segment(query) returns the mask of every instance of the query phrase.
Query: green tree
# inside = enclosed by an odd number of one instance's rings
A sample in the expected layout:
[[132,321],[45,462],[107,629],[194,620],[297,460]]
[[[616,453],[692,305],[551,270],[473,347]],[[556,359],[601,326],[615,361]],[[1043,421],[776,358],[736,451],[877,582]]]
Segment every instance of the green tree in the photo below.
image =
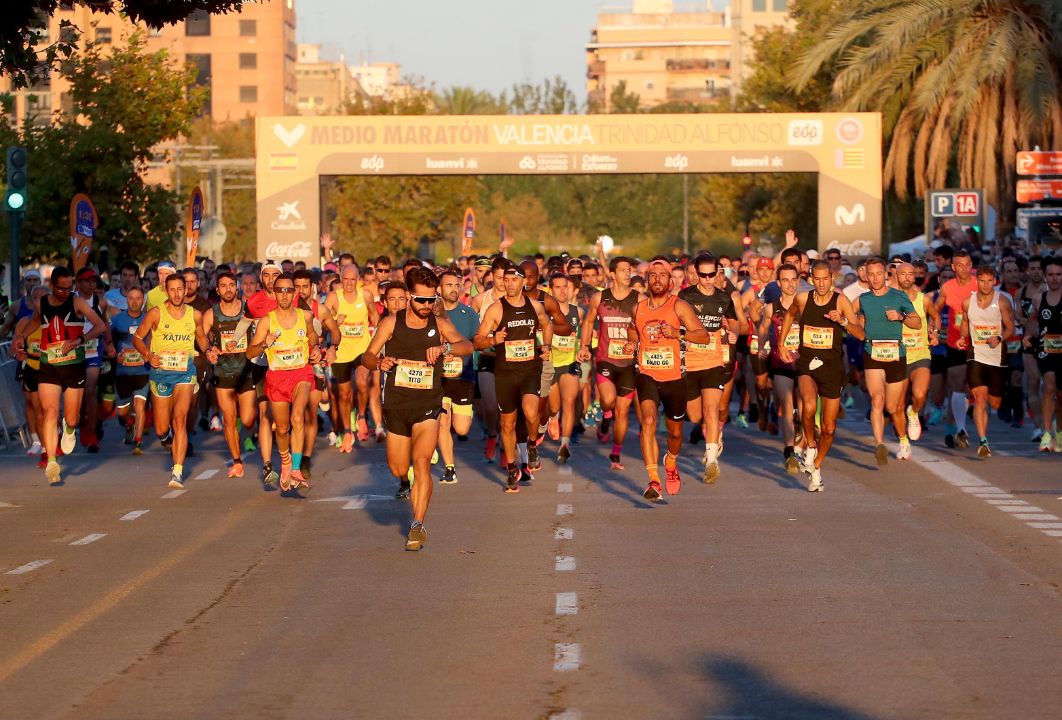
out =
[[914,194],[922,197],[929,188],[948,186],[950,169],[955,168],[960,185],[986,188],[988,201],[999,209],[999,230],[1013,223],[1016,151],[1034,146],[1057,147],[1062,138],[1062,108],[1058,97],[1062,86],[1062,13],[1057,0],[857,0],[847,4],[829,20],[833,27],[799,59],[794,86],[804,88],[822,68],[836,62],[839,68],[833,87],[843,109],[882,111],[889,140],[884,179],[901,198],[907,196],[913,179]]
[[450,115],[473,115],[502,114],[504,110],[504,106],[488,92],[474,89],[466,86],[454,86],[436,94],[434,100],[435,108],[439,114]]
[[609,95],[608,112],[615,114],[632,114],[640,111],[640,97],[637,93],[627,91],[626,81],[622,80],[613,88]]
[[88,193],[96,205],[101,222],[94,245],[109,244],[113,257],[157,257],[171,254],[176,243],[179,218],[175,194],[161,186],[149,184],[144,177],[145,163],[152,159],[152,148],[187,131],[202,106],[202,92],[194,88],[194,69],[176,67],[165,51],[145,54],[142,36],[134,34],[126,46],[113,46],[105,56],[100,46],[92,45],[65,63],[61,73],[69,80],[72,111],[57,116],[51,125],[26,123],[22,135],[9,139],[25,146],[30,154],[30,201],[23,232],[23,254],[51,258],[69,253],[68,209],[71,197],[78,192]]
[[579,113],[579,105],[574,93],[560,75],[553,78],[548,78],[539,84],[523,83],[515,84],[508,92],[501,93],[500,104],[507,106],[509,114],[522,115],[545,114],[559,115]]

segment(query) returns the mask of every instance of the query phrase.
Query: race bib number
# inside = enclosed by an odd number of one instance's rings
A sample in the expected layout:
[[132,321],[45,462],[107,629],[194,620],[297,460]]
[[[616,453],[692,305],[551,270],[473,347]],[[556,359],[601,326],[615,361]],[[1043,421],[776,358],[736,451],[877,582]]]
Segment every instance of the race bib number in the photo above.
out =
[[1044,352],[1050,354],[1057,354],[1062,353],[1062,335],[1056,334],[1048,334],[1043,336],[1042,335],[1043,349]]
[[894,362],[900,359],[900,341],[880,341],[876,340],[872,341],[871,352],[871,358],[876,361],[883,362]]
[[749,336],[749,350],[750,354],[758,354],[760,350],[760,345],[758,335],[753,334]]
[[66,353],[62,353],[62,344],[56,344],[49,347],[45,350],[48,364],[58,364],[70,362],[77,359],[76,348],[73,348]]
[[243,353],[247,350],[248,342],[246,334],[238,337],[236,331],[220,331],[221,350],[223,354],[228,354]]
[[634,357],[633,353],[628,353],[624,352],[624,348],[627,342],[627,340],[610,339],[607,348],[607,357],[610,359],[631,359]]
[[790,329],[784,340],[783,345],[787,350],[795,350],[799,348],[800,342],[800,330],[799,326],[793,325]]
[[573,351],[576,346],[577,338],[575,334],[567,336],[562,336],[554,335],[553,340],[553,347],[555,351],[566,352]]
[[275,348],[270,367],[272,369],[296,369],[305,366],[306,362],[306,358],[302,346],[291,348]]
[[434,367],[425,362],[405,360],[399,360],[395,366],[395,387],[418,390],[432,389],[434,382]]
[[648,346],[641,349],[641,367],[645,369],[662,370],[668,370],[676,368],[674,349],[672,347]]
[[916,351],[925,349],[927,347],[927,343],[920,331],[912,334],[904,334],[903,339],[904,347],[909,350]]
[[27,343],[26,351],[29,356],[33,358],[39,358],[41,348],[39,340],[32,340]]
[[714,332],[710,334],[710,338],[708,343],[689,343],[687,348],[698,352],[713,353],[718,351],[720,343],[719,342],[719,336]]
[[451,356],[446,359],[444,365],[444,378],[456,378],[460,376],[463,370],[463,358],[455,356]]
[[992,337],[1000,335],[1000,327],[993,325],[974,325],[972,329],[973,342],[977,345],[988,345],[989,341]]
[[1009,354],[1017,354],[1021,352],[1022,346],[1022,340],[1014,340],[1007,343],[1007,349]]
[[724,343],[722,346],[722,354],[724,363],[729,363],[731,360],[731,352],[729,344]]
[[188,363],[189,353],[185,351],[171,351],[167,352],[162,352],[158,354],[161,362],[159,369],[164,371],[179,372],[185,372],[188,368]]
[[118,355],[118,364],[124,367],[139,367],[144,365],[144,359],[140,353],[133,348],[125,348]]
[[98,357],[99,339],[95,337],[94,339],[85,341],[83,345],[85,349],[84,353],[86,359],[92,359]]
[[[834,328],[826,328],[810,326],[803,326],[803,345],[808,348],[823,350],[828,350],[833,348],[834,340]],[[787,347],[789,345],[787,337]]]
[[361,323],[356,324],[344,324],[340,325],[341,334],[343,338],[351,338],[356,339],[364,337],[365,333],[365,324]]
[[524,340],[505,340],[505,359],[510,362],[525,362],[533,360],[535,356],[533,339],[528,339]]

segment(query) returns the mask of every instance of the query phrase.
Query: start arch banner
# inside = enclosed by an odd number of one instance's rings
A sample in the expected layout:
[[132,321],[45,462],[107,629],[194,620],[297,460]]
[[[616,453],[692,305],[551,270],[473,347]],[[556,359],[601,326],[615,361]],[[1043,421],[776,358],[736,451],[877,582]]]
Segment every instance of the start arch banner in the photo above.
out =
[[847,256],[864,256],[881,252],[882,174],[881,117],[876,113],[825,113],[821,114],[734,114],[507,116],[367,116],[265,117],[256,119],[258,258],[301,260],[315,265],[320,253],[320,177],[331,175],[526,175],[817,172],[819,249],[838,248]]

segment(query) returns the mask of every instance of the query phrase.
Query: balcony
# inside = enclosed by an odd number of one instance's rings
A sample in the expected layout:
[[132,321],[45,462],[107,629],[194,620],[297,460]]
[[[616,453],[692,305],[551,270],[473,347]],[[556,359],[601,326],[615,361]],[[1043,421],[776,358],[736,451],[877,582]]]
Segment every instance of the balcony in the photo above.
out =
[[605,71],[605,63],[598,60],[596,60],[589,63],[587,69],[587,79],[596,79],[601,77]]
[[730,87],[721,87],[716,89],[706,88],[667,88],[666,98],[668,102],[712,103],[719,100],[729,98],[730,94]]
[[702,72],[712,70],[726,71],[730,69],[732,63],[727,59],[713,59],[700,58],[696,59],[668,59],[666,62],[666,70],[669,72]]

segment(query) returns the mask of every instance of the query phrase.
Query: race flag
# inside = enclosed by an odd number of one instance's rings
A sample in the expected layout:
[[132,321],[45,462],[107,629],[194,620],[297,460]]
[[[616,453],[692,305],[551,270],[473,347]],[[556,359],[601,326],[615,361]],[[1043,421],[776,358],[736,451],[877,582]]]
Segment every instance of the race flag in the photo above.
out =
[[88,263],[88,255],[92,249],[95,232],[98,226],[98,215],[90,198],[86,194],[78,193],[71,200],[69,213],[70,229],[70,240],[72,248],[73,267],[76,271]]
[[197,186],[192,190],[189,202],[185,227],[186,233],[186,260],[185,267],[194,267],[202,223],[204,203],[201,189]]
[[470,254],[472,249],[476,228],[476,220],[474,212],[471,208],[467,208],[464,215],[463,230],[462,255],[466,256]]

